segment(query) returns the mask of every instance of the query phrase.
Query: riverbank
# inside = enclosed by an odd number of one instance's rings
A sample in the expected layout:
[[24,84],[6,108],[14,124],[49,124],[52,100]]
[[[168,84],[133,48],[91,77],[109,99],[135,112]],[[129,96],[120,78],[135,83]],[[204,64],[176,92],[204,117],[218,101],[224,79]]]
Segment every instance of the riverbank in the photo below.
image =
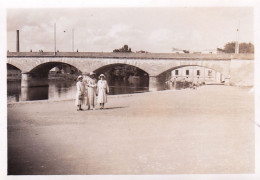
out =
[[73,100],[53,102],[16,103],[8,105],[8,174],[17,174],[185,174],[254,173],[254,94],[249,88],[244,88],[225,86],[211,86],[201,87],[196,90],[189,89],[175,90],[129,95],[121,95],[117,98],[110,96],[104,110],[76,111]]
[[[40,100],[26,101],[12,102],[8,102],[7,105],[10,106],[25,104],[30,104],[47,103],[51,103],[62,102],[71,101],[75,101],[75,98],[69,98],[65,99],[52,99]],[[160,91],[146,92],[135,93],[125,94],[109,95],[108,94],[108,99],[121,98],[135,96],[140,96],[152,94],[158,94],[165,93],[173,91],[177,91],[175,90],[164,90]]]

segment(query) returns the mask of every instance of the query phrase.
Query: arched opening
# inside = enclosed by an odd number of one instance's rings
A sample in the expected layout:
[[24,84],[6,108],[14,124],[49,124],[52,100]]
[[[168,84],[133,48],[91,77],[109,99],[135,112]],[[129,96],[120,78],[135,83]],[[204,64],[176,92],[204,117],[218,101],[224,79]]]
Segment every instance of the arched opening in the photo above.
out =
[[162,81],[165,82],[165,89],[170,89],[174,88],[179,89],[190,87],[195,84],[199,85],[220,84],[224,84],[225,80],[225,76],[220,72],[211,68],[195,65],[184,65],[182,66],[174,67],[160,74],[159,76]]
[[19,99],[21,92],[21,70],[15,66],[7,63],[7,98],[8,102],[10,102],[14,101],[15,102],[19,101]]
[[21,70],[15,66],[7,63],[7,80],[20,80],[21,78]]
[[[53,99],[63,99],[74,98],[76,91],[76,87],[75,87],[77,76],[83,73],[80,70],[73,66],[69,64],[60,62],[47,62],[49,63],[44,63],[32,69],[30,72],[32,79],[34,79],[37,81],[35,86],[34,87],[26,88],[25,94],[28,96],[24,96],[23,100],[30,100]],[[47,84],[47,86],[38,86],[37,82],[41,82],[41,84]]]
[[47,62],[49,63],[44,63],[39,65],[32,69],[29,73],[32,74],[37,77],[47,77],[50,79],[64,79],[75,80],[78,75],[83,73],[80,70],[73,66],[69,64],[60,62]]
[[103,74],[106,76],[106,81],[107,79],[110,89],[110,94],[124,94],[133,93],[146,92],[148,91],[149,83],[149,74],[143,70],[135,66],[130,65],[126,64],[122,64],[118,63],[119,64],[111,64],[100,68],[95,70],[94,72],[98,75]]
[[[22,79],[20,82],[16,82],[16,84],[12,84],[12,89],[16,88],[16,98],[8,98],[8,102],[21,101],[43,100],[52,99],[71,99],[75,97],[76,89],[75,85],[77,76],[83,73],[75,67],[69,64],[58,62],[47,62],[49,63],[44,63],[37,66],[27,73],[22,73]],[[9,87],[8,88],[8,92],[12,92]]]

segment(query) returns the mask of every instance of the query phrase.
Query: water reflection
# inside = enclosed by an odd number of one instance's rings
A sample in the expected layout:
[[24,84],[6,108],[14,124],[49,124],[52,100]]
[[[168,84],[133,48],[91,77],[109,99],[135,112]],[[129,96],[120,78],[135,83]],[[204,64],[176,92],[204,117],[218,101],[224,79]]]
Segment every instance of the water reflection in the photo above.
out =
[[26,101],[41,100],[48,99],[48,95],[49,87],[47,86],[43,87],[32,87],[28,88],[22,87],[21,90],[21,101]]
[[123,80],[119,81],[121,80],[109,82],[108,81],[109,85],[110,93],[111,95],[122,94],[140,93],[141,92],[148,92],[148,84],[144,82],[144,81],[137,78],[135,79],[131,79],[127,81]]
[[179,90],[188,88],[192,86],[192,82],[186,81],[174,81],[176,82],[167,81],[165,84],[165,88],[163,89],[175,89]]
[[[75,98],[76,90],[76,81],[52,80],[48,80],[48,86],[42,87],[31,87],[27,88],[21,87],[21,81],[7,81],[7,97],[8,95],[7,101],[10,102],[28,101],[41,100],[48,100],[46,99],[52,100],[73,99]],[[110,81],[108,80],[110,92],[109,95],[123,94],[127,94],[147,92],[149,91],[149,81],[144,78],[133,77],[128,80],[118,80]],[[174,89],[183,89],[191,87],[191,82],[186,81],[176,81],[174,82],[168,81],[157,86],[157,90]]]
[[20,101],[21,87],[21,81],[8,81],[7,84],[7,101],[10,102],[16,102]]
[[[42,87],[31,87],[27,88],[21,87],[21,81],[8,81],[7,84],[7,97],[8,95],[7,101],[10,102],[28,101],[41,100],[54,100],[71,99],[75,98],[76,90],[76,82],[74,81],[51,80],[50,80],[48,82],[48,86]],[[110,95],[123,94],[135,93],[146,92],[148,91],[148,88],[147,83],[145,83],[139,80],[135,80],[131,82],[127,81],[116,81],[110,84]]]

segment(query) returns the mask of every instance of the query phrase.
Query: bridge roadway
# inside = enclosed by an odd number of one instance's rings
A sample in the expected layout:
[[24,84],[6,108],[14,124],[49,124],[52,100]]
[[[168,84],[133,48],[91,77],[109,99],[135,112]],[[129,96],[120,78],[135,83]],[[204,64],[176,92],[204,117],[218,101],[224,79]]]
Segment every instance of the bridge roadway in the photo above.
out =
[[254,54],[186,54],[164,53],[121,53],[99,52],[20,52],[7,52],[7,63],[20,69],[22,73],[22,86],[38,86],[43,85],[42,83],[46,82],[49,70],[60,64],[68,64],[80,70],[83,74],[93,71],[97,72],[108,67],[120,64],[125,64],[134,66],[146,72],[149,76],[149,91],[156,91],[158,83],[161,83],[165,78],[165,73],[181,67],[190,66],[199,66],[209,68],[219,72],[226,78],[226,83],[234,85],[249,86],[253,86],[254,70]]

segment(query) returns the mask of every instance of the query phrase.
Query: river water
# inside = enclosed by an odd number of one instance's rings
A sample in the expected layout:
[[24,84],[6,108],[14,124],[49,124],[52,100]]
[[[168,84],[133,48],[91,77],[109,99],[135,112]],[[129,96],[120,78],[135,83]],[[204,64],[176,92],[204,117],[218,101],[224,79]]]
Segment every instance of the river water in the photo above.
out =
[[[48,80],[48,86],[40,87],[31,87],[27,88],[21,87],[21,81],[17,80],[18,81],[7,81],[7,103],[14,102],[26,101],[45,100],[59,100],[74,99],[76,94],[76,82],[71,80]],[[128,94],[149,92],[149,80],[145,79],[131,79],[131,81],[116,80],[112,82],[108,80],[109,88],[109,95]],[[191,85],[187,82],[179,82],[174,86],[171,84],[165,84],[165,83],[157,85],[157,90],[174,89],[182,89],[187,88]]]
[[[76,92],[76,83],[75,81],[53,80],[49,80],[48,82],[49,86],[43,87],[35,87],[25,88],[21,87],[21,81],[8,81],[7,84],[7,102],[33,101],[36,100],[58,100],[71,99],[75,98]],[[123,94],[140,93],[147,92],[148,90],[148,83],[143,83],[138,81],[136,82],[130,82],[132,83],[122,81],[121,83],[117,81],[109,86],[110,91],[109,95]]]

